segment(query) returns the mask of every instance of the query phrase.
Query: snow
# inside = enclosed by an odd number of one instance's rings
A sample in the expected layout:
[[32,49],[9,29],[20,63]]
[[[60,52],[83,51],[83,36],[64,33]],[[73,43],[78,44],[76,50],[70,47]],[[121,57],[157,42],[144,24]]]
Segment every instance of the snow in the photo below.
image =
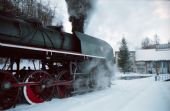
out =
[[[166,74],[160,75],[162,79],[159,80],[161,81],[154,81],[154,74],[150,75],[148,75],[152,77],[142,78],[143,79],[124,80],[116,79],[123,76],[143,76],[143,74],[129,74],[121,75],[123,74],[118,74],[112,82],[112,87],[104,90],[96,91],[81,95],[78,95],[71,97],[63,99],[52,99],[52,101],[49,101],[41,104],[33,105],[29,105],[25,104],[21,105],[17,105],[16,108],[12,108],[7,111],[62,111],[170,111],[170,81],[165,82],[162,80],[170,78],[170,74]],[[146,73],[144,76],[148,76]]]
[[146,49],[144,50],[137,50],[135,54],[136,54],[136,61],[151,61],[166,60],[170,60],[170,50],[166,49],[168,50],[162,50],[150,49]]

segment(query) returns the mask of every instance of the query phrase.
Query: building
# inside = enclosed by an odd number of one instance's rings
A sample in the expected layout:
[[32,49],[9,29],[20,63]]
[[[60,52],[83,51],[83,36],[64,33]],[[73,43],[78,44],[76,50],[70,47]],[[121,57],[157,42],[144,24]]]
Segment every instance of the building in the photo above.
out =
[[[144,49],[134,51],[130,51],[130,59],[133,63],[132,67],[130,71],[132,72],[145,73],[151,73],[149,74],[155,73],[153,74],[157,73],[161,74],[170,73],[170,44],[158,44],[154,46],[155,47]],[[119,52],[116,52],[115,55],[115,61],[117,64],[117,60],[118,54]]]
[[155,45],[155,47],[151,49],[147,49],[137,50],[135,53],[136,60],[135,60],[136,62],[137,72],[144,73],[157,73],[155,72],[162,74],[166,73],[170,73],[170,44],[158,44],[160,45]]

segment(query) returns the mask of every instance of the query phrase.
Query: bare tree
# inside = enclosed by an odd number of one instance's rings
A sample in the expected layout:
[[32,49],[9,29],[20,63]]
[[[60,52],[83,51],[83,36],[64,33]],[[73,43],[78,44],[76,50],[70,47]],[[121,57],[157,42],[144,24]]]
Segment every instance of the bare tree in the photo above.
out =
[[151,40],[147,37],[143,39],[142,42],[142,48],[145,49],[149,47],[150,44],[151,46]]
[[13,1],[15,1],[15,3],[14,5],[12,1],[12,0],[4,0],[0,0],[0,14],[7,15],[12,15],[10,16],[18,15],[20,12],[19,8],[15,6],[18,4],[17,0],[14,0]]
[[154,42],[153,40],[154,44],[159,44],[160,42],[160,40],[157,34],[155,34],[154,37]]
[[36,0],[0,0],[0,12],[7,15],[11,15],[13,16],[26,18],[30,19],[30,18],[39,20],[40,21],[41,21],[44,26],[49,25],[53,24],[52,23],[52,19],[54,18],[55,14],[55,9],[53,9],[50,7],[50,3],[49,0],[48,0],[48,4],[46,5],[45,5],[40,1],[42,0],[39,0],[39,2]]

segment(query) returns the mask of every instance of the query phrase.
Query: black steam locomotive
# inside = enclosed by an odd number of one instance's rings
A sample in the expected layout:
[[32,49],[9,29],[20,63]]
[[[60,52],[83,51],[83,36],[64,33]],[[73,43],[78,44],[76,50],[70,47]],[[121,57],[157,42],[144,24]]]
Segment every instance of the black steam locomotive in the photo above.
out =
[[61,98],[67,97],[78,93],[87,92],[97,89],[101,89],[110,86],[111,77],[110,66],[113,62],[113,52],[111,46],[105,42],[99,39],[83,34],[79,32],[74,32],[74,34],[71,34],[63,32],[60,27],[49,26],[47,27],[43,27],[40,22],[33,20],[13,18],[0,15],[0,109],[6,109],[16,105],[16,103],[25,101],[31,104],[35,104],[50,100],[54,97]]

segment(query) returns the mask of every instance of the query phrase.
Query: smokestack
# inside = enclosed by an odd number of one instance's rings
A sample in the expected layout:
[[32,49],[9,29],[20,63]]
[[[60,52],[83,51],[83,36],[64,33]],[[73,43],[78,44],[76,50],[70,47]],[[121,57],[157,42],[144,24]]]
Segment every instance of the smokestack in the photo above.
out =
[[82,14],[80,17],[79,15],[79,18],[74,17],[76,16],[71,16],[70,15],[69,20],[72,24],[72,31],[74,34],[74,31],[78,31],[84,33],[84,24],[85,18]]
[[92,7],[92,1],[94,0],[65,0],[67,4],[68,8],[68,12],[70,16],[69,19],[69,20],[72,24],[72,31],[74,34],[74,31],[78,31],[84,33],[84,26],[85,20],[86,20],[89,13]]

